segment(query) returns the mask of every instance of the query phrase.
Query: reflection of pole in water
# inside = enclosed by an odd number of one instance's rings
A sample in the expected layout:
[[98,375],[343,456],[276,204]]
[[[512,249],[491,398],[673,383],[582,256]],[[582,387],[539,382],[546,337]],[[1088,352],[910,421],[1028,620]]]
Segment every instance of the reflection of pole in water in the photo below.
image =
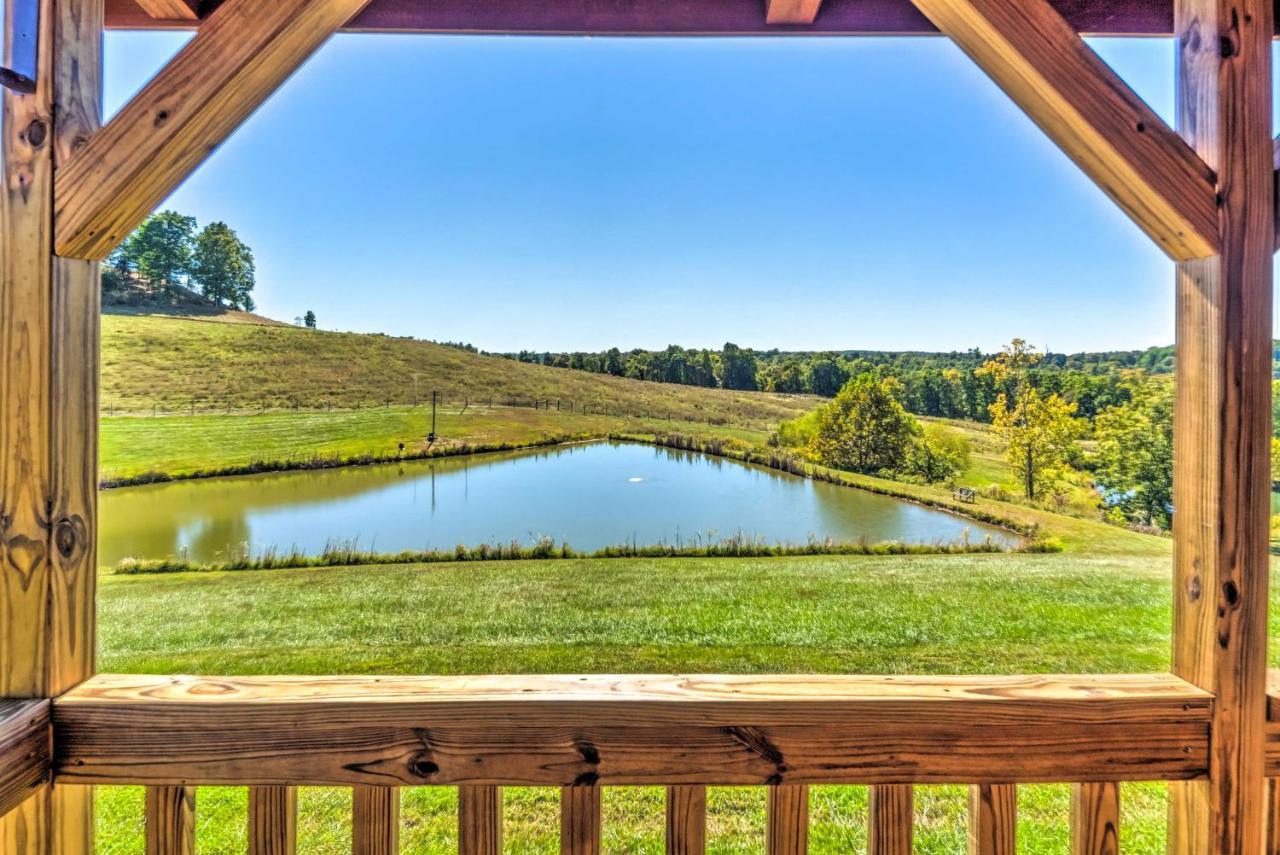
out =
[[436,508],[436,491],[435,487],[436,477],[436,470],[434,464],[431,467],[431,504],[433,516]]

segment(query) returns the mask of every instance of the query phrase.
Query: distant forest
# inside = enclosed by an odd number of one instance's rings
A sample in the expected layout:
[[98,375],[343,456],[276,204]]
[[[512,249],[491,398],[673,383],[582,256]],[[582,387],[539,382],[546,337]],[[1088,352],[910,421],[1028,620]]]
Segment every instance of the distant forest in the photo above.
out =
[[[1004,388],[994,378],[976,371],[993,356],[977,349],[937,353],[854,350],[831,352],[754,351],[728,342],[719,350],[687,349],[674,344],[661,351],[611,349],[601,352],[543,353],[524,351],[497,355],[524,362],[664,383],[833,397],[849,379],[864,374],[898,379],[902,403],[912,414],[990,421],[990,406]],[[1174,347],[1170,345],[1142,350],[1068,354],[1050,353],[1037,363],[1027,379],[1046,394],[1056,393],[1077,405],[1079,415],[1091,419],[1104,408],[1127,403],[1133,391],[1125,379],[1135,374],[1151,375],[1170,374],[1174,366]]]

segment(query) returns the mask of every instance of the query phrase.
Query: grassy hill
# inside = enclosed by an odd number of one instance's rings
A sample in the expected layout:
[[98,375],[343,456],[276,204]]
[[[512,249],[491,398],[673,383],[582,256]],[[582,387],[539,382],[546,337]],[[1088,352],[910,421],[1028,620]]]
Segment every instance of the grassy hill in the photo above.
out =
[[380,335],[315,331],[296,327],[155,316],[108,314],[102,320],[102,402],[104,413],[179,413],[274,409],[345,409],[422,403],[436,390],[450,403],[529,405],[534,400],[549,400],[575,412],[612,413],[761,428],[813,407],[814,398],[658,384],[521,363],[418,340]]
[[604,435],[612,431],[654,432],[714,430],[717,436],[761,442],[778,423],[816,406],[815,398],[658,384],[521,363],[412,339],[307,330],[291,326],[258,324],[243,313],[181,318],[128,311],[102,316],[102,476],[109,480],[135,478],[151,472],[177,476],[267,462],[396,455],[401,442],[408,453],[422,452],[430,426],[430,392],[441,393],[437,427],[443,443],[486,447],[529,444],[546,439]]

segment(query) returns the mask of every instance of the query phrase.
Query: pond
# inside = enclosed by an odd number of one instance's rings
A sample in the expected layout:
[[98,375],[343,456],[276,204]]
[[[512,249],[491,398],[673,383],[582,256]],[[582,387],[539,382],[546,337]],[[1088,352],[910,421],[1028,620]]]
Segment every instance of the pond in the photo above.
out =
[[101,498],[100,562],[112,566],[125,558],[163,558],[185,554],[194,561],[218,561],[247,549],[255,555],[268,548],[320,555],[330,541],[356,541],[360,549],[390,552],[519,541],[527,546],[543,536],[585,552],[619,544],[698,544],[743,535],[770,543],[802,544],[812,540],[931,543],[952,543],[966,536],[976,543],[987,536],[1004,545],[1016,542],[1016,535],[954,515],[883,496],[706,455],[636,444],[598,442],[545,449],[368,466],[182,481],[103,491]]

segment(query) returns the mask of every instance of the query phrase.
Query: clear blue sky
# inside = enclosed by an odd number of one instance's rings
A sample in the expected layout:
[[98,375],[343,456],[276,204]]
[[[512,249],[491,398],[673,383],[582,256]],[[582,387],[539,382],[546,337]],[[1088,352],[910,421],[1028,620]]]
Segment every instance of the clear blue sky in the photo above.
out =
[[[651,40],[339,35],[164,204],[199,219],[227,221],[257,253],[259,310],[285,320],[313,308],[322,327],[468,341],[491,351],[719,345],[727,340],[758,348],[992,349],[1015,335],[1058,350],[1138,348],[1172,341],[1172,265],[964,56],[943,39]],[[106,110],[116,110],[184,40],[178,35],[113,33],[107,37]],[[1172,116],[1172,44],[1162,40],[1095,42],[1103,56],[1167,119]]]

